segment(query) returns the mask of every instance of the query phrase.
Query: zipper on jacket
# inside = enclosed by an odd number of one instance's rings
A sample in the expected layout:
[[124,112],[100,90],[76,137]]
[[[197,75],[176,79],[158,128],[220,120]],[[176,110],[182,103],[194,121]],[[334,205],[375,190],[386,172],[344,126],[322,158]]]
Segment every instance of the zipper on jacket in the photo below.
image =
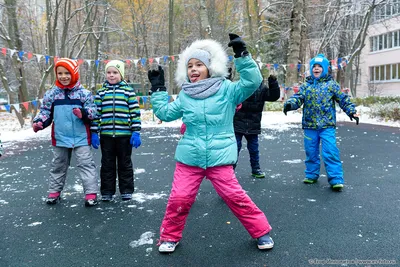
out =
[[[73,143],[72,145],[73,149],[76,141],[75,140],[75,133],[74,120],[74,116],[75,116],[71,110],[70,116],[71,116],[72,131],[73,137]],[[69,97],[69,94],[67,93],[67,89],[65,92],[65,98],[71,99]],[[71,94],[72,89],[70,92]]]
[[115,84],[113,87],[113,137],[115,137]]

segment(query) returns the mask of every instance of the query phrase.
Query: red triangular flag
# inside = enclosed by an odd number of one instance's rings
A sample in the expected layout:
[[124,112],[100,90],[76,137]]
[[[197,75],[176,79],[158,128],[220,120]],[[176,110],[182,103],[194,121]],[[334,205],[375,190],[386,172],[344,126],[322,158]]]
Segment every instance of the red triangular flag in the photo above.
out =
[[152,64],[154,60],[154,58],[149,58],[149,63]]
[[28,52],[27,56],[29,60],[33,57],[33,54],[30,52]]
[[22,104],[24,108],[28,111],[29,102],[23,102]]
[[78,65],[82,65],[84,61],[83,59],[78,59],[77,63],[78,61]]
[[171,56],[172,61],[174,61],[175,57],[173,56]]
[[6,55],[7,51],[7,49],[6,48],[2,48],[2,52],[4,56]]

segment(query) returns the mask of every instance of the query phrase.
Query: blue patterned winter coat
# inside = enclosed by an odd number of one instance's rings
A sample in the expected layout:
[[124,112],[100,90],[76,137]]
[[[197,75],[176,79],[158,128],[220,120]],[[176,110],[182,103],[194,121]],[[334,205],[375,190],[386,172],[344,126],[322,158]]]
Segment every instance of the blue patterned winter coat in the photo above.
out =
[[329,75],[318,79],[316,79],[310,76],[306,78],[305,83],[300,87],[299,92],[288,99],[286,102],[291,104],[291,110],[296,110],[304,104],[303,108],[302,129],[320,129],[332,127],[336,127],[336,115],[335,102],[337,102],[342,110],[349,116],[356,113],[355,105],[350,100],[349,96],[342,92],[338,83]]
[[[62,89],[56,86],[54,86],[45,93],[41,107],[39,112],[34,119],[33,122],[43,122],[43,127],[45,128],[52,124],[52,131],[51,135],[52,139],[52,145],[60,147],[72,148],[91,144],[90,121],[96,118],[97,114],[96,107],[92,93],[86,89],[78,82],[73,89]],[[72,113],[73,108],[82,108],[83,118],[80,119]]]

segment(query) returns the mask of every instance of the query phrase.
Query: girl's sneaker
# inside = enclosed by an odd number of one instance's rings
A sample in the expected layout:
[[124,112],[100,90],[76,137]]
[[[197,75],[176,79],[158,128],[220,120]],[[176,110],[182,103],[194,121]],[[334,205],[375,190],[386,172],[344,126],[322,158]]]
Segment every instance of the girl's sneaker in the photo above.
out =
[[46,202],[48,205],[52,205],[56,204],[61,201],[60,192],[55,192],[57,193],[49,193],[48,198],[47,196]]
[[267,234],[257,239],[257,244],[259,249],[261,250],[268,249],[272,249],[274,245],[274,242],[270,236],[268,232]]
[[86,194],[85,199],[85,206],[87,207],[94,206],[98,204],[97,198],[97,194]]
[[164,241],[164,243],[163,241],[159,247],[159,252],[164,253],[174,252],[176,247],[179,243],[180,242],[172,242]]

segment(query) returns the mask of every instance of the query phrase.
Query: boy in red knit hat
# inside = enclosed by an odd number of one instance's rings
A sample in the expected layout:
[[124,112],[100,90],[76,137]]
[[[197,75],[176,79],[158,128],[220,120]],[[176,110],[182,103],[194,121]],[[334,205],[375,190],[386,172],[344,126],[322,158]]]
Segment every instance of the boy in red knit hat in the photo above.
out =
[[96,108],[93,97],[91,92],[85,89],[79,82],[79,68],[76,61],[66,58],[62,58],[55,63],[56,82],[54,86],[45,93],[41,107],[39,112],[33,121],[33,130],[36,132],[52,125],[52,134],[51,132],[54,158],[51,164],[49,183],[49,193],[46,204],[55,204],[61,200],[60,196],[61,192],[64,188],[67,172],[70,162],[72,153],[75,154],[78,169],[82,180],[85,197],[85,206],[93,206],[97,204],[98,180],[97,181],[96,169],[92,155],[91,148],[90,122],[96,117]]

